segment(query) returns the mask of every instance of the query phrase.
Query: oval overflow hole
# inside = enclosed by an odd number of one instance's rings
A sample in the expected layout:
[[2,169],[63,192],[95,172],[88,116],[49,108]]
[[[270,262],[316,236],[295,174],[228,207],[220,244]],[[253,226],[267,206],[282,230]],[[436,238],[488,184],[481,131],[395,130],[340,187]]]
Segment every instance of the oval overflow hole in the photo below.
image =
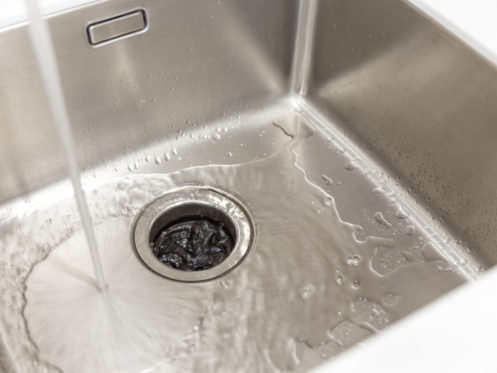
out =
[[138,255],[146,266],[154,272],[170,279],[189,282],[204,281],[216,278],[226,273],[238,265],[248,252],[253,242],[253,222],[247,210],[240,201],[224,192],[210,187],[195,187],[189,186],[177,189],[167,193],[155,200],[141,211],[136,218],[132,237]]

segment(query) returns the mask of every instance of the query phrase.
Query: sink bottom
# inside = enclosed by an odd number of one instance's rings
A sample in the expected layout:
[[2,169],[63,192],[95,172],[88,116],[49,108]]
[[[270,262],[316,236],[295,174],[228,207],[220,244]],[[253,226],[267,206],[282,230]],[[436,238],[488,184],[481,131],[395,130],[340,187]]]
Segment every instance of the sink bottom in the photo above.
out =
[[[99,293],[92,276],[91,263],[68,184],[63,183],[5,207],[6,215],[2,222],[2,247],[7,247],[0,266],[7,269],[0,289],[3,299],[2,318],[9,320],[10,329],[1,331],[24,371],[42,368],[84,372],[187,371],[305,371],[357,343],[476,275],[480,265],[409,202],[409,195],[398,192],[392,180],[346,142],[306,104],[289,99],[258,111],[244,114],[237,121],[208,125],[205,129],[162,142],[88,172],[84,180],[108,286],[107,292]],[[207,186],[223,190],[241,200],[251,213],[256,229],[252,248],[242,264],[217,279],[199,283],[184,283],[163,278],[146,269],[136,255],[130,237],[135,216],[146,205],[172,189],[189,185]]]

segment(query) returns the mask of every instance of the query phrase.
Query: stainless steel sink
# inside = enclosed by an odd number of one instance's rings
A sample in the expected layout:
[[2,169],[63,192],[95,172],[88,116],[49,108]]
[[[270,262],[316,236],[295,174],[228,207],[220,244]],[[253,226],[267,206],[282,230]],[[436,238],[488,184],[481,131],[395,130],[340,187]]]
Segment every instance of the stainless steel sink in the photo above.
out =
[[[25,24],[0,30],[0,48],[8,52],[1,61],[0,214],[0,372],[60,372],[307,371],[464,283],[475,280],[497,261],[497,170],[494,166],[497,107],[496,67],[403,0],[311,0],[112,0],[98,1],[51,16],[49,21],[80,165],[109,289],[104,297],[95,291],[92,269],[59,144]],[[164,194],[185,186],[215,188],[241,202],[253,223],[250,249],[237,266],[203,283],[174,281],[149,270],[137,256],[132,236],[138,214]]]

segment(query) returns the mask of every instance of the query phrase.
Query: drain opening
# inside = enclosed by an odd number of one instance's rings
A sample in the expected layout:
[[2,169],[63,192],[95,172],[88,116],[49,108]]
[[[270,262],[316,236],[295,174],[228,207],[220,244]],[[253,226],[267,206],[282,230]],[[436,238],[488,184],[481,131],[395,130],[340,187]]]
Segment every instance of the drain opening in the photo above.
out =
[[[180,206],[168,212],[168,216],[180,215],[184,217],[168,222],[165,226],[160,221],[152,228],[150,245],[155,256],[165,265],[183,271],[192,271],[205,270],[216,266],[223,262],[231,253],[235,244],[236,232],[233,224],[228,217],[224,216],[222,212],[209,206]],[[197,215],[191,215],[186,210],[197,210]],[[170,220],[166,216],[159,220]]]
[[221,276],[238,265],[248,252],[253,241],[253,222],[247,210],[240,201],[224,192],[210,187],[197,187],[187,186],[167,193],[144,208],[136,218],[132,237],[138,255],[146,266],[153,271],[165,277],[175,280],[191,282],[208,280]]

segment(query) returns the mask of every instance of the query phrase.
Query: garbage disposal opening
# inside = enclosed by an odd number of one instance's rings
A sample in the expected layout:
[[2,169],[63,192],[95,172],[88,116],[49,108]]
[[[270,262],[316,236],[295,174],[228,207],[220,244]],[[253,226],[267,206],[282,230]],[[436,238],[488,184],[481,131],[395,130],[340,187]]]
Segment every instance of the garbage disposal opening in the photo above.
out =
[[157,274],[173,280],[189,282],[204,281],[216,278],[227,273],[240,264],[248,253],[254,241],[254,227],[253,220],[247,209],[240,200],[225,192],[212,187],[200,186],[186,186],[168,192],[143,208],[136,218],[132,235],[132,240],[138,256],[144,265]]

